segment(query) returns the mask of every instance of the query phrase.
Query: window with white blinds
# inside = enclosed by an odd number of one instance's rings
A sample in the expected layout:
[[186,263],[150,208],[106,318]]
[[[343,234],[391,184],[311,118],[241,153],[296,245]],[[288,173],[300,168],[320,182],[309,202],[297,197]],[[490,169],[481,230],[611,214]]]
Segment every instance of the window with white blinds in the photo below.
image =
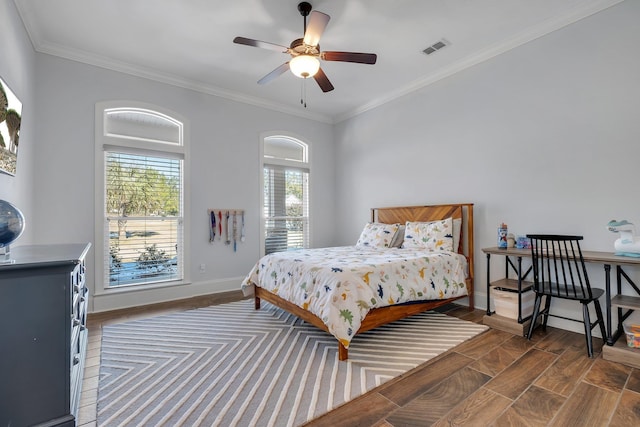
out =
[[182,278],[182,262],[181,258],[182,232],[181,198],[182,190],[182,160],[156,156],[131,154],[114,151],[105,151],[106,182],[106,231],[109,237],[108,272],[107,282],[109,287],[178,280]]
[[263,208],[264,254],[276,252],[299,249],[309,247],[309,170],[307,166],[307,149],[306,145],[297,140],[285,137],[270,137],[265,139],[263,170]]
[[183,142],[183,123],[161,112],[144,108],[114,107],[97,111],[102,132],[97,141],[100,151],[97,167],[102,173],[96,176],[97,185],[101,187],[101,197],[96,199],[96,214],[100,216],[102,227],[97,238],[96,255],[102,265],[96,268],[103,283],[103,289],[150,285],[181,281],[185,280],[185,214],[184,185],[186,151]]

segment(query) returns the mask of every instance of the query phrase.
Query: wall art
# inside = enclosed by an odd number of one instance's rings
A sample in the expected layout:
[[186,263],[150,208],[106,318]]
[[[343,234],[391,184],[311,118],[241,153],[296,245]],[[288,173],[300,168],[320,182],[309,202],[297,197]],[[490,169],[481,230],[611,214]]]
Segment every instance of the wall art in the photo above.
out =
[[22,114],[22,104],[18,98],[11,90],[3,79],[0,77],[0,172],[12,175],[16,174],[17,159],[20,129]]

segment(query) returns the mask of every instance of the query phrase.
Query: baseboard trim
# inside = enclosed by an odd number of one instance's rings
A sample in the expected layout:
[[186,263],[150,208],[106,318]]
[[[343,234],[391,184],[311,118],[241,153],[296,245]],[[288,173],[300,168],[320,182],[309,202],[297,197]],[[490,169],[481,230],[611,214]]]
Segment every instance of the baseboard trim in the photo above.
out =
[[218,280],[198,282],[174,286],[134,289],[130,288],[121,292],[111,292],[94,295],[92,299],[89,312],[94,313],[108,312],[116,310],[136,307],[187,299],[194,297],[217,294],[236,291],[241,293],[240,287],[243,277],[238,277]]
[[121,308],[105,311],[88,313],[88,323],[103,322],[106,320],[119,318],[123,319],[129,317],[146,312],[155,313],[172,310],[185,310],[238,301],[246,298],[243,295],[241,290],[234,290],[190,297],[168,301],[159,302],[125,308]]

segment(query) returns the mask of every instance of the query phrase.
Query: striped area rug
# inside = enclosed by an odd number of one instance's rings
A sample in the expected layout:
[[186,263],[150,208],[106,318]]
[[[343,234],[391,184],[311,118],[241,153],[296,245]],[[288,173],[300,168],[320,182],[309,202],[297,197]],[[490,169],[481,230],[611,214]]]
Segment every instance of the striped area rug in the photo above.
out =
[[236,302],[107,326],[103,329],[97,416],[97,426],[197,426],[297,426],[326,412],[407,371],[487,329],[488,327],[429,311],[356,336],[349,349],[349,361],[339,362],[336,341],[332,336],[265,302],[259,311],[253,310],[253,299]]

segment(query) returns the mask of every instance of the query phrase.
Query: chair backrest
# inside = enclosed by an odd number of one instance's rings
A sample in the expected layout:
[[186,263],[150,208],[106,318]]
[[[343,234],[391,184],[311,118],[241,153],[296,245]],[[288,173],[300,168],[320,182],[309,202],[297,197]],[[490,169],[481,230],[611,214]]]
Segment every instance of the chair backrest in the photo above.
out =
[[527,236],[531,241],[531,247],[533,264],[534,286],[537,292],[564,298],[575,299],[592,299],[592,293],[586,268],[580,247],[579,241],[584,238],[580,236],[554,235],[542,234],[528,234]]

